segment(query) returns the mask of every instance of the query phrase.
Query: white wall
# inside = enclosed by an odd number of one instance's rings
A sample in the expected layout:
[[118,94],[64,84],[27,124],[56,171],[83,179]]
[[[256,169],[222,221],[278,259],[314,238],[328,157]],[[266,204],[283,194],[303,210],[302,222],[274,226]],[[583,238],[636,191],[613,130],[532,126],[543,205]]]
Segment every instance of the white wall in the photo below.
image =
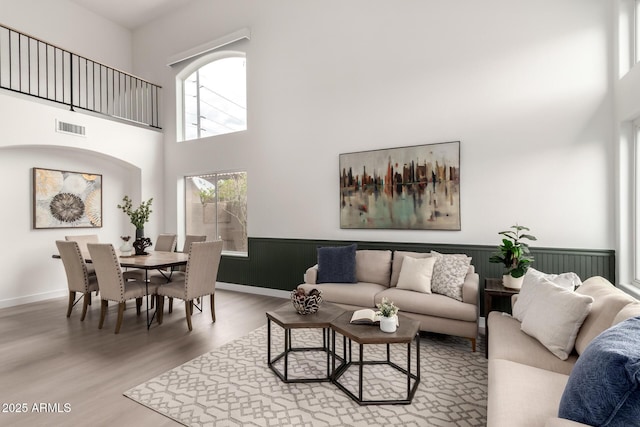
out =
[[[69,111],[67,107],[4,91],[0,91],[0,193],[3,201],[0,216],[4,237],[0,252],[4,272],[0,278],[0,307],[24,303],[67,294],[67,284],[61,261],[50,258],[56,252],[55,241],[69,234],[98,234],[101,241],[121,244],[119,236],[136,232],[127,217],[116,206],[126,193],[137,200],[154,197],[156,202],[146,231],[151,237],[162,231],[163,218],[163,142],[161,133],[86,114]],[[2,23],[77,53],[124,70],[131,70],[131,33],[67,1],[0,0]],[[95,229],[32,230],[32,167],[37,167],[103,174],[103,227]],[[86,127],[86,138],[56,133],[56,119]]]
[[132,36],[130,31],[68,0],[0,0],[0,24],[11,28],[90,59],[121,70],[130,72],[132,61]]
[[[210,171],[244,169],[249,173],[249,235],[256,237],[313,238],[481,244],[497,244],[497,233],[515,223],[526,224],[539,239],[537,246],[612,249],[615,244],[612,64],[612,3],[599,0],[544,0],[533,2],[506,0],[463,1],[407,0],[392,2],[381,0],[329,0],[321,2],[238,0],[203,0],[134,32],[134,70],[165,87],[166,227],[181,230],[179,180],[181,176]],[[339,226],[338,153],[447,141],[461,140],[461,182],[462,230],[458,232],[341,230]],[[187,143],[175,143],[174,70],[165,65],[170,56],[245,27],[251,28],[252,38],[246,45],[248,79],[249,131]]]

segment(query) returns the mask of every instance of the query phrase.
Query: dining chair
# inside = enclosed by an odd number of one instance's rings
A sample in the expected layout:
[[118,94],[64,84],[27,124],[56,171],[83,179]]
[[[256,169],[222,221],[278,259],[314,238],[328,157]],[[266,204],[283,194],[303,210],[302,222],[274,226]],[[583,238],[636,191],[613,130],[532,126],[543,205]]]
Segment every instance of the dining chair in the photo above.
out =
[[[124,276],[125,280],[133,279],[136,280],[143,281],[148,277],[149,282],[161,284],[167,282],[167,274],[163,274],[159,272],[148,272],[142,269],[132,269],[124,272]],[[156,242],[154,249],[155,251],[174,252],[177,245],[177,234],[160,234]]]
[[67,241],[57,240],[56,244],[66,272],[69,293],[69,297],[67,313],[67,318],[70,317],[73,307],[81,299],[75,300],[76,292],[82,293],[83,303],[82,315],[80,320],[84,321],[88,307],[91,303],[91,292],[98,292],[98,283],[95,275],[90,275],[77,241]]
[[[65,236],[65,241],[73,241],[77,242],[80,249],[81,253],[85,254],[88,253],[87,244],[90,243],[99,243],[99,239],[97,234],[91,234],[89,235],[69,235]],[[95,275],[94,267],[90,263],[87,266],[88,273],[91,275]]]
[[190,244],[189,254],[184,279],[176,280],[157,288],[158,302],[158,323],[162,324],[163,316],[164,296],[185,300],[185,310],[188,329],[192,331],[191,315],[193,314],[193,303],[196,298],[210,295],[212,323],[216,321],[215,310],[215,286],[222,250],[223,242],[220,240],[207,242],[195,242]]
[[[191,243],[196,242],[202,242],[206,241],[207,235],[186,235],[185,240],[182,251],[184,253],[188,253]],[[186,266],[182,266],[175,267],[173,273],[172,280],[179,280],[184,277],[184,273]],[[173,298],[169,298],[169,313],[173,312]]]
[[100,287],[101,311],[99,329],[102,329],[108,307],[108,302],[113,301],[118,303],[118,317],[114,333],[118,334],[122,324],[126,300],[136,299],[136,304],[137,314],[139,315],[143,297],[149,295],[155,295],[157,285],[148,285],[149,293],[147,293],[146,287],[143,281],[135,280],[125,281],[122,270],[119,263],[118,256],[112,244],[102,244],[90,243],[87,245],[93,263],[95,267],[97,279]]

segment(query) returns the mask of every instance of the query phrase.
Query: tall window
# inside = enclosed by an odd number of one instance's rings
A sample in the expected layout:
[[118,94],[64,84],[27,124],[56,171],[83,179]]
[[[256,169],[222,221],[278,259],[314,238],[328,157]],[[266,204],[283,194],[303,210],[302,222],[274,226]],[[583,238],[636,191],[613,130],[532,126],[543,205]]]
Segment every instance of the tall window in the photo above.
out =
[[215,60],[200,67],[183,81],[183,139],[188,140],[247,130],[246,79],[246,58],[242,56],[231,56]]
[[206,235],[208,240],[223,240],[223,252],[241,255],[246,255],[248,246],[247,239],[247,172],[225,172],[185,177],[185,202],[186,234],[193,235]]

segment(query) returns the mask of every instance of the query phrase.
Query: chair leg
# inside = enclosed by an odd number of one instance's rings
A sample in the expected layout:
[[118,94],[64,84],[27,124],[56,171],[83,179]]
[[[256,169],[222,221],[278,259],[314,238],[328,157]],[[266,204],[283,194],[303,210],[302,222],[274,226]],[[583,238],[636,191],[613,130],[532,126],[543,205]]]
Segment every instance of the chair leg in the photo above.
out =
[[108,306],[108,301],[106,300],[101,300],[101,312],[99,324],[99,329],[102,329],[104,322]]
[[67,313],[66,317],[69,318],[71,314],[72,309],[74,304],[75,298],[75,291],[69,291],[69,297]]
[[157,318],[158,324],[162,324],[163,320],[164,302],[164,296],[158,295],[156,295],[157,301]]
[[[142,298],[140,297],[141,298],[136,298],[136,314],[139,315],[141,314]],[[153,302],[153,299],[152,300]]]
[[115,334],[119,334],[120,328],[122,324],[125,306],[124,302],[120,302],[119,304],[118,311],[118,317],[115,330]]
[[213,292],[210,296],[211,313],[212,317],[212,322],[214,322],[216,321],[215,308],[215,300]]
[[193,331],[192,330],[191,314],[192,308],[191,309],[192,301],[185,301],[185,306],[186,318],[189,331]]
[[172,313],[173,309],[173,298],[171,297],[169,297],[169,308],[168,312],[171,313]]
[[472,347],[472,352],[476,352],[476,339],[474,338],[470,338],[471,343]]
[[90,292],[86,292],[85,294],[84,292],[83,304],[83,308],[81,317],[81,321],[84,321],[87,311],[88,307],[91,303],[91,294]]
[[154,306],[155,298],[153,297],[151,298],[150,307],[153,308],[154,308]]

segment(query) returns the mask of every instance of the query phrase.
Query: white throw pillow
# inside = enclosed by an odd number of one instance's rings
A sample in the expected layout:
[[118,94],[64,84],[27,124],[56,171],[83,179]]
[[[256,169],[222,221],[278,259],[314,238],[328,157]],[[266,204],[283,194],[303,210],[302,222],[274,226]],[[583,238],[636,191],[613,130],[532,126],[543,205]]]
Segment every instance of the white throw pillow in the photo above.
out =
[[431,281],[436,258],[414,258],[407,256],[403,261],[398,281],[397,288],[410,290],[425,293],[431,293]]
[[567,289],[562,288],[545,279],[536,286],[535,294],[521,324],[521,330],[536,339],[561,360],[566,360],[573,349],[578,332],[591,309],[594,299],[590,296],[579,294]]
[[441,254],[431,250],[431,254],[436,260],[433,273],[431,288],[432,292],[440,294],[462,301],[462,289],[464,281],[469,269],[471,258],[463,254]]
[[513,317],[522,322],[526,312],[534,297],[536,289],[539,283],[547,280],[562,288],[573,290],[582,283],[580,279],[576,274],[571,272],[559,274],[547,274],[529,267],[524,277],[520,292],[512,310]]

